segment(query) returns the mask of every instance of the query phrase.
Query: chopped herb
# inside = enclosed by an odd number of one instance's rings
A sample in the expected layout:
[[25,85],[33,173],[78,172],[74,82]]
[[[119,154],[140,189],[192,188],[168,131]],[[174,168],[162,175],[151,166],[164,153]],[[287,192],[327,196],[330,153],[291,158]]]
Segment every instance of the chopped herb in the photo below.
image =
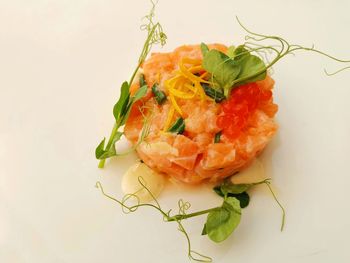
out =
[[144,74],[140,74],[139,81],[140,87],[147,85],[147,83],[146,83]]
[[219,143],[220,142],[221,134],[222,134],[221,131],[217,133],[216,132],[214,139],[214,143]]
[[183,118],[179,117],[175,122],[169,129],[168,132],[176,133],[178,134],[182,134],[184,132],[185,128],[185,123]]
[[218,103],[225,99],[225,95],[218,89],[213,88],[211,87],[207,84],[202,83],[201,85],[203,89],[207,96],[214,99],[216,103]]
[[152,87],[152,93],[153,93],[158,104],[159,105],[161,105],[166,101],[167,97],[166,99],[166,94],[162,91],[158,89],[158,85],[155,83]]

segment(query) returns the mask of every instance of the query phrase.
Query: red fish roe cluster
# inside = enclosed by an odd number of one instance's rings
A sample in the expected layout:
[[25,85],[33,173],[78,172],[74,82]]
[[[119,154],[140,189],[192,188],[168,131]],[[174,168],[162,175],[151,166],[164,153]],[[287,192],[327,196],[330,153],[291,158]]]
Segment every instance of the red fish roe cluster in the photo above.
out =
[[262,89],[255,83],[250,83],[239,87],[232,90],[231,94],[229,99],[225,101],[221,104],[222,114],[218,117],[217,122],[217,126],[222,129],[222,133],[230,139],[234,139],[238,137],[246,126],[249,118],[253,112],[257,109],[259,103],[263,103],[269,101],[272,96],[272,92],[269,90]]

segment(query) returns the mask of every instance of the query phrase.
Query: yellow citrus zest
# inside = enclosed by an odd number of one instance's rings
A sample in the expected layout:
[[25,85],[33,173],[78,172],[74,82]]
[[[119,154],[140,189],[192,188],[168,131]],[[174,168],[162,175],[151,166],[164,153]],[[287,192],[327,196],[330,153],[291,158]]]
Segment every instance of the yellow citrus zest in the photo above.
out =
[[182,58],[179,63],[179,69],[173,72],[174,76],[171,78],[165,81],[165,87],[168,92],[171,105],[163,131],[167,131],[176,111],[180,116],[183,116],[183,112],[180,107],[177,99],[189,100],[190,99],[198,99],[202,101],[207,100],[211,100],[205,93],[200,83],[211,83],[205,79],[209,73],[203,69],[201,60],[196,59]]

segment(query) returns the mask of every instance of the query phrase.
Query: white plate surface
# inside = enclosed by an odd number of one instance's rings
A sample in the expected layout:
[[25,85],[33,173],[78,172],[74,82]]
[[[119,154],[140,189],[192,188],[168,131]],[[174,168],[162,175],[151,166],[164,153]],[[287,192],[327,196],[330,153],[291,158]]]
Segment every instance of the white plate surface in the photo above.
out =
[[[105,169],[99,171],[94,155],[94,148],[101,139],[109,134],[113,120],[111,111],[118,95],[120,83],[129,78],[137,60],[144,36],[139,29],[140,19],[149,9],[149,1],[81,0],[72,1],[26,0],[0,1],[0,263],[26,263],[165,262],[187,262],[185,238],[177,231],[175,224],[165,223],[157,212],[145,209],[130,215],[124,215],[116,204],[106,199],[93,187],[99,179],[108,191],[119,198],[122,194],[120,188],[121,175],[135,159],[133,155],[108,162]],[[192,239],[193,248],[213,257],[215,262],[296,262],[309,263],[332,262],[341,263],[350,262],[349,250],[350,218],[349,200],[350,128],[350,70],[332,77],[324,76],[323,67],[334,70],[340,65],[316,55],[302,53],[289,57],[275,66],[275,100],[280,107],[277,117],[280,127],[279,132],[263,154],[262,160],[287,211],[285,232],[279,232],[280,211],[264,187],[260,187],[253,191],[250,206],[244,210],[242,221],[235,234],[222,244],[215,244],[200,234],[204,217],[185,222]],[[169,38],[168,45],[162,50],[167,51],[185,43],[218,42],[238,45],[243,39],[244,33],[235,20],[235,14],[250,28],[257,32],[280,35],[296,43],[315,46],[340,57],[349,58],[350,37],[348,28],[350,24],[350,1],[288,1],[232,1],[170,1],[160,0],[156,12]],[[159,199],[165,208],[176,208],[177,198],[183,198],[191,202],[193,211],[220,204],[220,200],[206,187],[190,188],[168,187]]]

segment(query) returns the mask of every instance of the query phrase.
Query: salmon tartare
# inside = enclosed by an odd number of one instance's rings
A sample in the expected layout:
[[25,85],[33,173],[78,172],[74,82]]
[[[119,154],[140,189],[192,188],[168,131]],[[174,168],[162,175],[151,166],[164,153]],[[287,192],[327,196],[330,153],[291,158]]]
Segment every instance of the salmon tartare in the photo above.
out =
[[[148,86],[146,95],[133,106],[126,122],[124,132],[127,139],[136,146],[137,154],[144,163],[156,171],[166,174],[181,182],[193,184],[205,181],[215,182],[232,175],[248,166],[270,141],[278,129],[274,119],[278,107],[273,101],[272,91],[274,84],[273,80],[267,73],[264,79],[236,86],[230,90],[229,94],[225,97],[222,92],[213,85],[213,78],[203,65],[203,53],[200,45],[184,45],[168,53],[154,53],[141,66],[140,75],[142,80],[136,79],[130,89],[131,96],[144,84]],[[217,50],[224,54],[228,54],[228,47],[221,44],[208,45],[208,50]],[[149,126],[149,130],[142,142],[138,143],[146,122]]]

